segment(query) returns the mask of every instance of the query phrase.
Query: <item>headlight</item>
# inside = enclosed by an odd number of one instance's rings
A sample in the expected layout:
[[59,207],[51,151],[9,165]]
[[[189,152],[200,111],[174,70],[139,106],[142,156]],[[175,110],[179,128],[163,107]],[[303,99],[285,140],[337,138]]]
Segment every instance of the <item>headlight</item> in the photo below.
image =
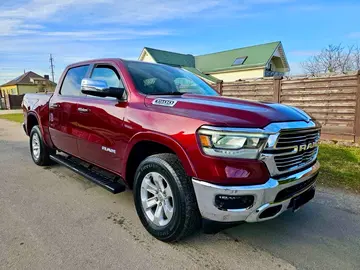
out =
[[201,147],[204,153],[211,156],[226,157],[250,159],[257,159],[267,143],[269,134],[262,133],[260,129],[244,129],[236,128],[232,129],[211,127],[209,126],[203,126],[198,131],[198,135]]

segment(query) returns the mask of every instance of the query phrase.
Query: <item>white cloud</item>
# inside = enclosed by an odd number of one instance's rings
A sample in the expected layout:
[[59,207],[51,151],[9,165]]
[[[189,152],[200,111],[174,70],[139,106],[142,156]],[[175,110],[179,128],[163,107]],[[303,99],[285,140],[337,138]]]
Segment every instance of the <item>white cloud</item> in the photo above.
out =
[[[138,24],[163,21],[168,19],[181,18],[185,18],[190,16],[218,6],[224,6],[229,1],[211,0],[205,3],[201,2],[194,2],[191,0],[167,1],[163,0],[147,0],[129,1],[107,0],[64,0],[60,1],[50,0],[33,0],[26,4],[17,8],[5,7],[0,10],[0,21],[9,23],[9,20],[13,20],[12,28],[20,28],[24,25],[26,25],[25,21],[41,22],[47,20],[57,20],[64,18],[64,23],[67,23],[66,19],[71,17],[72,21],[77,20],[77,23],[81,24],[86,21],[86,24],[118,22],[126,24]],[[61,16],[53,16],[58,13]]]
[[44,27],[43,25],[37,24],[22,24],[21,27],[23,29],[29,29],[36,30],[43,29]]
[[156,36],[169,35],[173,33],[168,30],[139,30],[125,29],[123,30],[108,30],[86,31],[61,31],[47,32],[43,33],[39,32],[40,35],[51,36],[75,38],[90,38],[97,37],[108,36],[116,38],[123,39],[139,36]]
[[195,15],[201,16],[201,13],[211,10],[218,7],[226,7],[229,2],[230,1],[210,0],[205,3],[200,1],[186,0],[171,1],[157,0],[142,0],[138,1],[114,1],[111,5],[99,7],[101,12],[108,15],[104,17],[93,18],[94,22],[110,23],[119,22],[117,23],[132,24],[142,24],[152,22],[158,22],[173,19],[177,19],[193,17]]
[[47,20],[54,15],[59,12],[72,7],[73,5],[78,6],[89,4],[108,3],[110,0],[62,0],[61,2],[54,0],[32,0],[26,4],[19,6],[14,3],[15,6],[8,5],[1,8],[0,11],[0,35],[7,35],[12,36],[25,34],[29,34],[30,29],[41,29],[42,26],[33,22],[42,22]]
[[60,11],[73,6],[98,4],[99,3],[105,4],[111,2],[108,0],[63,0],[59,1],[53,0],[33,0],[19,7],[15,8],[8,7],[0,10],[0,18],[10,18],[29,19],[33,19],[38,21],[49,18],[52,15]]
[[[232,19],[238,20],[260,15],[252,10],[252,6],[260,4],[275,4],[291,2],[291,0],[253,0],[249,1],[225,0],[133,0],[129,1],[123,0],[13,0],[3,3],[0,10],[0,67],[10,64],[19,64],[19,70],[25,69],[31,69],[35,66],[42,70],[47,70],[49,65],[48,60],[49,53],[54,53],[58,70],[75,60],[102,57],[128,57],[137,59],[136,53],[140,51],[150,37],[160,38],[167,36],[181,35],[181,29],[174,29],[172,22],[199,24],[204,21],[218,24],[219,20]],[[136,39],[142,42],[135,43]],[[4,73],[10,71],[4,69]]]

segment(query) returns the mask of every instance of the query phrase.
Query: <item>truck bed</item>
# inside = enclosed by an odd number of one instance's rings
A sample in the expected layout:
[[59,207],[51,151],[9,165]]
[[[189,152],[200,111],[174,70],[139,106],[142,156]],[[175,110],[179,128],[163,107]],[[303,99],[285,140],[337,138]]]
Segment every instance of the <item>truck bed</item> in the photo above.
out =
[[26,93],[23,99],[23,109],[25,106],[26,110],[34,110],[39,106],[47,104],[51,97],[53,93],[28,93],[27,95]]
[[[24,113],[24,124],[25,128],[27,125],[28,117],[27,116],[31,114],[34,117],[41,118],[36,120],[39,123],[41,123],[41,129],[43,133],[47,132],[48,128],[49,108],[48,104],[50,99],[53,94],[54,93],[29,93],[24,96],[22,104],[22,108]],[[27,129],[26,128],[26,132],[29,136],[29,134],[31,130]]]

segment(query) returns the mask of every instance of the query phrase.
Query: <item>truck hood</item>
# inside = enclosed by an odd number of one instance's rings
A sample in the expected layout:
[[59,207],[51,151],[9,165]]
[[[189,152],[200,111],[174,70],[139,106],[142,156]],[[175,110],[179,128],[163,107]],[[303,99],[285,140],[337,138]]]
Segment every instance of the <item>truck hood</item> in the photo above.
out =
[[181,96],[147,96],[145,99],[145,105],[150,109],[170,114],[179,115],[195,119],[202,120],[210,124],[217,125],[237,127],[251,127],[262,128],[273,122],[304,121],[310,121],[311,117],[301,110],[296,108],[276,103],[247,101],[235,98],[230,98],[219,96],[208,96],[189,94],[185,94]]

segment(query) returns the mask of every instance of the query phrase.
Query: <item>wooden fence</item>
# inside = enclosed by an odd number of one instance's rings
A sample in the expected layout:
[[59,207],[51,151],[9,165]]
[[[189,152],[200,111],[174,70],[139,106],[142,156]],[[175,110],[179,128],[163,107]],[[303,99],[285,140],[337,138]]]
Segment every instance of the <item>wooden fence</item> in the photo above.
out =
[[227,83],[219,82],[215,87],[219,93],[225,96],[251,100],[277,102],[297,107],[304,110],[320,122],[323,126],[322,133],[322,139],[348,140],[360,143],[360,71],[356,73],[344,75],[333,75],[318,77],[268,78],[257,80],[249,80]]

